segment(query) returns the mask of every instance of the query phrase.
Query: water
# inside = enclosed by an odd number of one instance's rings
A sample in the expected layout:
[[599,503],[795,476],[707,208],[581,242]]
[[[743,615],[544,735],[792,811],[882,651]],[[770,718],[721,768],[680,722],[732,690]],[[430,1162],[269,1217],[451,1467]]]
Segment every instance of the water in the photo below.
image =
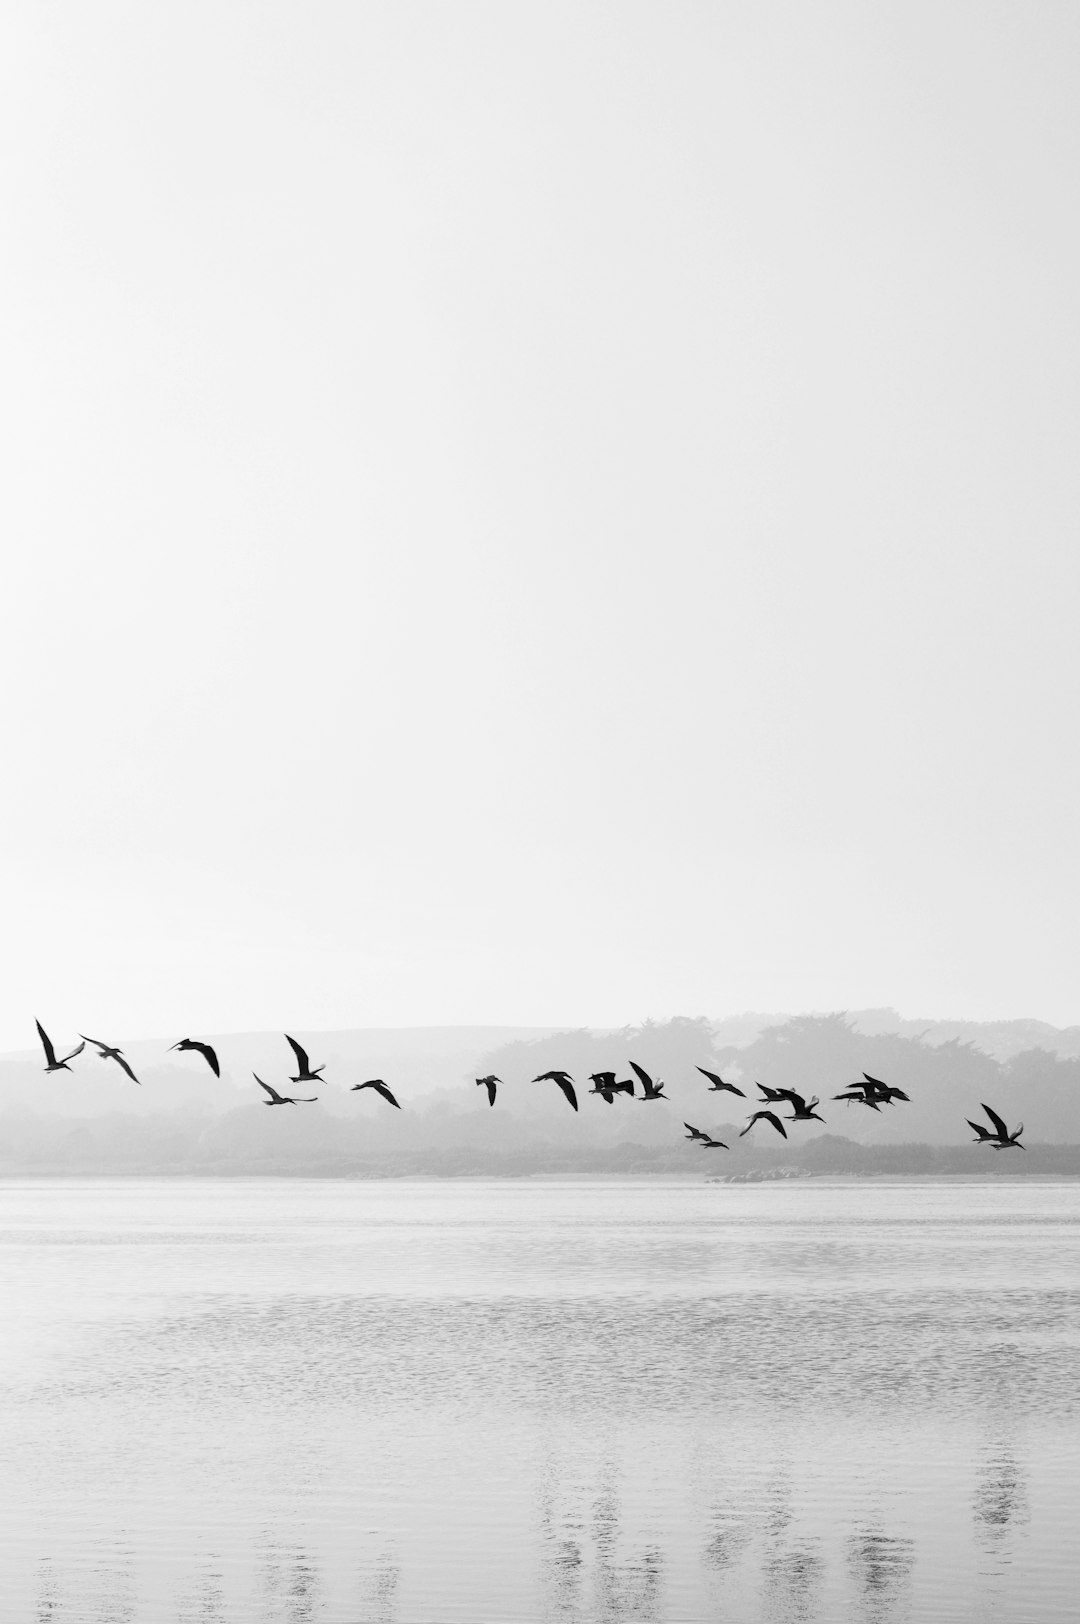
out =
[[1080,1555],[1074,1537],[1080,1440],[1080,1186],[1073,1183],[712,1185],[654,1181],[494,1182],[19,1180],[0,1184],[0,1268],[3,1282],[0,1621],[60,1624],[439,1624],[449,1620],[781,1624],[1072,1620],[1080,1587]]

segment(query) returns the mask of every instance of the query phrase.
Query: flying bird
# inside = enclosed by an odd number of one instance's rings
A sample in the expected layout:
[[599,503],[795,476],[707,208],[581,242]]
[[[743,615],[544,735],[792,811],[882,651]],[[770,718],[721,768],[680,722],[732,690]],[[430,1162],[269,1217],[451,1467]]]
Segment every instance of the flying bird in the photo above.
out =
[[364,1082],[352,1085],[352,1092],[372,1088],[391,1105],[400,1109],[400,1105],[388,1087],[382,1079],[372,1079]]
[[44,1072],[48,1073],[64,1069],[70,1069],[68,1062],[80,1054],[85,1047],[85,1038],[78,1046],[62,1059],[58,1060],[52,1043],[39,1021],[35,1022],[37,1030],[43,1046],[47,1062]]
[[832,1097],[835,1100],[843,1100],[849,1103],[854,1102],[862,1104],[876,1111],[880,1110],[880,1101],[877,1097],[854,1088],[851,1090]]
[[785,1091],[792,1105],[794,1114],[787,1120],[792,1121],[804,1121],[811,1120],[826,1121],[816,1112],[815,1107],[821,1102],[815,1094],[808,1104],[802,1096],[792,1091]]
[[141,1086],[140,1081],[136,1076],[125,1058],[121,1049],[104,1044],[101,1040],[97,1040],[80,1033],[85,1042],[89,1042],[98,1049],[98,1058],[106,1058],[115,1060],[132,1080]]
[[476,1079],[476,1085],[485,1087],[487,1091],[489,1100],[489,1105],[493,1107],[496,1099],[496,1089],[501,1080],[496,1075],[490,1075],[485,1077]]
[[306,1050],[293,1038],[285,1033],[286,1039],[295,1053],[299,1074],[289,1079],[296,1084],[313,1081],[324,1082],[320,1074],[325,1068],[325,1063],[314,1070],[310,1068],[309,1060]]
[[265,1090],[269,1097],[264,1103],[268,1105],[277,1105],[297,1103],[317,1103],[317,1097],[312,1097],[301,1099],[280,1094],[276,1090],[253,1073],[255,1079],[259,1086]]
[[708,1134],[702,1136],[701,1144],[703,1148],[730,1148],[725,1142],[717,1140]]
[[703,1141],[709,1138],[707,1134],[686,1122],[684,1122],[684,1127],[688,1130],[686,1138],[690,1140],[698,1140]]
[[740,1132],[740,1137],[748,1133],[756,1121],[761,1120],[769,1121],[781,1135],[782,1137],[787,1138],[786,1130],[780,1118],[773,1112],[766,1110],[759,1110],[751,1115],[745,1127]]
[[970,1119],[965,1119],[970,1127],[973,1129],[977,1137],[976,1142],[987,1142],[996,1143],[996,1137],[993,1132],[985,1126],[975,1122]]
[[762,1101],[766,1103],[775,1103],[782,1102],[787,1096],[789,1091],[782,1089],[775,1089],[757,1082],[755,1085],[759,1090]]
[[982,1108],[991,1121],[994,1131],[992,1135],[986,1135],[987,1139],[993,1141],[995,1149],[1018,1148],[1026,1148],[1019,1143],[1019,1138],[1023,1131],[1023,1123],[1019,1124],[1011,1135],[1003,1119],[988,1105],[982,1102]]
[[220,1069],[217,1055],[211,1046],[202,1042],[186,1038],[171,1046],[171,1050],[188,1051],[196,1051],[202,1054],[215,1075],[220,1077]]
[[641,1082],[643,1089],[642,1100],[652,1100],[669,1098],[663,1093],[664,1084],[662,1080],[653,1081],[650,1075],[635,1062],[631,1061],[630,1066]]
[[579,1109],[574,1085],[569,1073],[564,1070],[553,1070],[536,1076],[532,1081],[551,1080],[557,1084],[571,1106],[575,1111]]
[[872,1092],[878,1099],[887,1104],[897,1099],[910,1103],[910,1097],[900,1088],[894,1085],[889,1085],[863,1072],[863,1086],[868,1092]]
[[710,1091],[729,1091],[745,1099],[745,1093],[733,1084],[724,1081],[721,1077],[705,1068],[698,1066],[697,1069],[710,1080]]
[[617,1081],[615,1071],[607,1071],[589,1075],[589,1079],[595,1086],[588,1092],[603,1098],[610,1106],[614,1101],[615,1093],[629,1093],[632,1097],[634,1090],[633,1080]]

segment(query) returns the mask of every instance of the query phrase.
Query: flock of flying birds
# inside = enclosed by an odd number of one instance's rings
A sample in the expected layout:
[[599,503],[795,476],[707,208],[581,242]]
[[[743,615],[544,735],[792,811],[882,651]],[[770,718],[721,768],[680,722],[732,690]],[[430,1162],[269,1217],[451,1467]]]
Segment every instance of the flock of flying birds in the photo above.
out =
[[[786,1140],[785,1122],[826,1121],[815,1111],[821,1099],[815,1095],[808,1101],[795,1090],[756,1084],[761,1096],[751,1103],[765,1107],[753,1111],[738,1136],[745,1136],[758,1121],[766,1121]],[[593,1086],[588,1092],[611,1105],[620,1093],[642,1101],[667,1100],[663,1080],[655,1079],[635,1061],[628,1062],[643,1090],[637,1096],[634,1079],[617,1080],[615,1071],[602,1071],[588,1076]],[[81,1054],[89,1042],[97,1051],[98,1058],[114,1060],[135,1084],[140,1083],[121,1049],[80,1033],[81,1043],[68,1054],[58,1060],[53,1044],[39,1021],[35,1022],[46,1055],[45,1073],[70,1070],[69,1062]],[[832,1098],[878,1111],[899,1101],[911,1102],[904,1090],[863,1073],[862,1080]],[[986,1103],[981,1106],[992,1124],[990,1128],[966,1118],[978,1141],[996,1149],[1025,1148],[1019,1141],[1024,1128],[1022,1122],[1011,1134],[1004,1120]],[[307,1052],[292,1036],[284,1034],[294,1053],[298,1073],[288,1079],[295,1085],[322,1083],[325,1063],[312,1069]],[[579,1109],[574,1080],[567,1071],[556,1069],[541,1073],[531,1081],[554,1081],[576,1113]],[[171,1046],[171,1050],[199,1052],[216,1077],[221,1077],[218,1057],[212,1045],[186,1037]],[[252,1072],[255,1081],[268,1096],[264,1103],[272,1106],[316,1102],[320,1096],[300,1097],[281,1093]],[[696,1067],[709,1081],[709,1093],[727,1092],[745,1099],[745,1091],[706,1068]],[[351,1092],[372,1089],[395,1108],[402,1108],[383,1079],[378,1078],[351,1085]],[[707,1149],[730,1148],[726,1143],[684,1121],[688,1139]],[[492,1074],[475,1080],[484,1089],[493,1108],[502,1079]],[[793,1114],[782,1119],[772,1107],[790,1106]]]

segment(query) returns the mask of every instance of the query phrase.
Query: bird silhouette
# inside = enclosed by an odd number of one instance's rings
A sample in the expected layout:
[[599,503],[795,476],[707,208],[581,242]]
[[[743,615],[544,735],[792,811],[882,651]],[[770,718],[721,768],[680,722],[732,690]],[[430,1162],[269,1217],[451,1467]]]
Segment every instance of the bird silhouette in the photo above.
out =
[[115,1060],[132,1080],[141,1086],[140,1081],[136,1076],[119,1048],[110,1046],[98,1040],[80,1034],[85,1042],[89,1042],[97,1048],[99,1058],[106,1058]]
[[299,1075],[289,1078],[293,1083],[300,1083],[316,1081],[321,1082],[325,1081],[320,1074],[325,1068],[325,1063],[314,1070],[310,1068],[309,1059],[306,1051],[296,1040],[287,1034],[284,1034],[296,1057]]
[[255,1079],[259,1086],[265,1090],[269,1098],[262,1103],[269,1105],[280,1105],[298,1103],[317,1103],[317,1097],[312,1097],[301,1099],[281,1094],[253,1073]]
[[690,1140],[695,1140],[704,1141],[708,1136],[704,1132],[691,1125],[687,1122],[684,1122],[684,1127],[688,1130],[686,1138]]
[[745,1127],[740,1132],[740,1137],[748,1133],[757,1120],[766,1120],[772,1124],[782,1137],[787,1138],[786,1130],[780,1118],[773,1111],[759,1110],[751,1115]]
[[642,1084],[643,1090],[641,1100],[652,1100],[669,1098],[663,1093],[664,1084],[662,1080],[654,1080],[644,1069],[632,1060],[629,1064]]
[[211,1046],[202,1042],[186,1038],[171,1046],[171,1050],[188,1051],[196,1051],[202,1054],[215,1075],[220,1077],[220,1068],[217,1055]]
[[701,1143],[702,1148],[730,1148],[726,1143],[718,1140],[707,1134],[702,1136]]
[[555,1082],[560,1089],[571,1106],[577,1112],[579,1108],[575,1090],[571,1076],[564,1070],[552,1070],[534,1077],[533,1081],[550,1080]]
[[775,1089],[757,1082],[755,1086],[759,1089],[761,1100],[765,1103],[778,1103],[786,1099],[789,1091],[782,1089]]
[[616,1075],[614,1071],[607,1071],[589,1075],[589,1079],[595,1086],[588,1092],[603,1098],[609,1105],[614,1103],[615,1093],[628,1093],[632,1096],[635,1089],[632,1080],[616,1081]]
[[721,1077],[705,1068],[698,1066],[697,1069],[710,1080],[710,1091],[728,1091],[745,1099],[745,1093],[733,1084],[724,1081]]
[[831,1098],[835,1100],[842,1100],[848,1103],[859,1103],[876,1111],[880,1110],[881,1101],[875,1096],[854,1088]]
[[792,1121],[805,1121],[812,1120],[825,1121],[814,1109],[821,1102],[816,1094],[808,1103],[803,1097],[794,1091],[785,1091],[793,1108],[793,1115],[787,1120]]
[[889,1104],[898,1099],[910,1103],[910,1098],[905,1091],[894,1085],[889,1085],[863,1072],[863,1087],[867,1092],[871,1092],[883,1103]]
[[996,1135],[988,1128],[970,1119],[965,1119],[974,1131],[977,1137],[976,1142],[996,1142]]
[[374,1079],[352,1085],[351,1091],[358,1091],[370,1088],[374,1090],[391,1105],[399,1109],[401,1108],[398,1102],[386,1084],[382,1079]]
[[58,1060],[52,1043],[39,1021],[35,1022],[45,1054],[47,1062],[44,1072],[48,1073],[70,1068],[67,1063],[80,1054],[85,1047],[85,1039],[66,1056]]
[[477,1086],[482,1086],[486,1088],[489,1100],[489,1105],[493,1107],[496,1099],[496,1089],[501,1080],[496,1075],[490,1075],[485,1077],[475,1079]]
[[[1011,1135],[1003,1119],[990,1107],[982,1102],[982,1108],[990,1120],[994,1130],[993,1134],[987,1135],[987,1139],[993,1141],[995,1149],[1018,1148],[1026,1148],[1019,1143],[1019,1138],[1023,1131],[1023,1123],[1019,1124]],[[973,1127],[977,1125],[969,1123]]]

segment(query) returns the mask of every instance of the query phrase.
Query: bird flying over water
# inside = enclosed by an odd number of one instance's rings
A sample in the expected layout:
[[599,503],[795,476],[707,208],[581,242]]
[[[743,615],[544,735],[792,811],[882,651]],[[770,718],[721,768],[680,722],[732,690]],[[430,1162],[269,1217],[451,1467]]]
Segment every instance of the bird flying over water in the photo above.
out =
[[35,1022],[46,1057],[47,1063],[45,1069],[46,1073],[57,1071],[61,1069],[70,1069],[68,1062],[82,1052],[85,1047],[85,1038],[78,1046],[62,1059],[58,1060],[52,1043],[39,1021]]
[[904,1090],[894,1085],[889,1085],[864,1073],[862,1081],[851,1085],[842,1093],[832,1099],[859,1103],[877,1111],[884,1105],[892,1104],[896,1099],[911,1103],[909,1097]]
[[280,1094],[276,1090],[253,1073],[256,1081],[266,1092],[270,1098],[262,1103],[269,1105],[276,1105],[296,1103],[317,1103],[317,1097],[301,1099]]
[[629,1064],[642,1084],[643,1089],[642,1100],[652,1100],[669,1098],[663,1093],[664,1084],[662,1080],[654,1080],[644,1069],[632,1060]]
[[296,1057],[299,1075],[290,1078],[291,1082],[298,1083],[317,1081],[321,1082],[326,1081],[319,1075],[325,1068],[325,1063],[314,1070],[310,1068],[309,1059],[307,1053],[299,1043],[288,1034],[284,1034]]
[[794,1121],[802,1121],[813,1120],[824,1121],[814,1108],[820,1103],[818,1096],[813,1096],[809,1103],[800,1095],[793,1091],[784,1091],[792,1105],[794,1114],[787,1120]]
[[186,1038],[171,1046],[172,1050],[187,1051],[196,1051],[202,1054],[215,1075],[220,1077],[220,1069],[217,1055],[211,1046],[202,1042]]
[[783,1101],[787,1096],[789,1091],[782,1089],[775,1089],[757,1082],[755,1086],[759,1089],[761,1100],[766,1103],[777,1103]]
[[489,1100],[489,1105],[493,1107],[495,1103],[497,1085],[502,1081],[496,1075],[490,1075],[485,1077],[476,1079],[476,1085],[485,1087],[487,1091]]
[[877,1097],[860,1091],[855,1088],[832,1097],[835,1100],[842,1100],[849,1103],[854,1102],[862,1104],[876,1111],[880,1110],[880,1102]]
[[761,1120],[769,1121],[781,1135],[782,1137],[787,1138],[786,1130],[780,1118],[773,1111],[759,1110],[751,1115],[745,1127],[740,1132],[740,1137],[748,1133],[756,1121]]
[[603,1098],[610,1106],[614,1101],[615,1093],[629,1093],[632,1097],[634,1090],[633,1080],[617,1081],[615,1071],[606,1071],[590,1075],[589,1079],[595,1086],[588,1092]]
[[552,1070],[534,1077],[533,1081],[549,1080],[554,1081],[561,1090],[569,1103],[576,1112],[579,1108],[571,1075],[564,1070]]
[[910,1097],[900,1088],[894,1085],[889,1085],[863,1072],[863,1082],[862,1086],[868,1093],[872,1092],[876,1098],[887,1104],[891,1103],[897,1099],[910,1103]]
[[374,1079],[352,1085],[351,1091],[357,1091],[372,1088],[390,1104],[398,1109],[402,1108],[386,1084],[382,1079]]
[[710,1091],[729,1091],[745,1099],[745,1093],[733,1084],[724,1081],[721,1077],[705,1068],[698,1066],[697,1069],[710,1080]]
[[85,1042],[89,1042],[97,1048],[99,1058],[107,1058],[115,1060],[132,1080],[141,1086],[140,1081],[136,1076],[119,1048],[110,1046],[80,1033]]
[[1019,1124],[1012,1134],[1003,1120],[988,1104],[982,1103],[982,1108],[990,1120],[994,1130],[992,1134],[980,1129],[978,1125],[969,1121],[969,1125],[976,1129],[981,1141],[992,1142],[995,1149],[1026,1148],[1018,1142],[1023,1130],[1023,1123]]

